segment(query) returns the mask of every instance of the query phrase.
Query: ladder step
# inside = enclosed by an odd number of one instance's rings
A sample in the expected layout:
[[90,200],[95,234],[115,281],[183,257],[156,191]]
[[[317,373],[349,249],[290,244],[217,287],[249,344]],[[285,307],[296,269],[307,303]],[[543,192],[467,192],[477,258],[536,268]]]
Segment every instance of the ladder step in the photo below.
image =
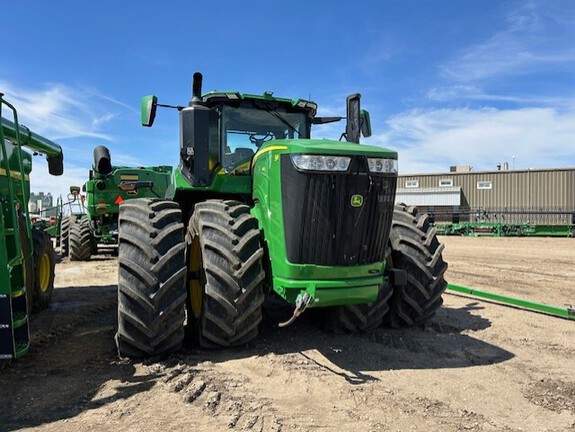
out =
[[21,327],[27,324],[28,322],[28,317],[26,313],[22,312],[18,312],[13,314],[13,328],[16,329]]
[[12,298],[16,298],[22,296],[26,294],[26,289],[25,287],[23,288],[17,288],[12,290],[11,296]]
[[15,346],[15,358],[18,358],[26,354],[29,350],[29,343],[26,341],[16,341]]

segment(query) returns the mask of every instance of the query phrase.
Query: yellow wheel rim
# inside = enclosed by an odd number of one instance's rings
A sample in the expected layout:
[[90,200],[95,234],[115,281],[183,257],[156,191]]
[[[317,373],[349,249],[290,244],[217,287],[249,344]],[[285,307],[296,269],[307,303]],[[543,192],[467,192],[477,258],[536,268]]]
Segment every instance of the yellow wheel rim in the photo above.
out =
[[188,286],[192,312],[196,319],[200,318],[202,310],[203,285],[201,280],[202,262],[201,251],[199,239],[197,236],[193,240],[190,249],[188,266],[190,274],[189,282]]
[[39,263],[38,279],[40,291],[44,292],[48,291],[49,286],[51,277],[51,261],[48,253],[44,253],[40,258]]

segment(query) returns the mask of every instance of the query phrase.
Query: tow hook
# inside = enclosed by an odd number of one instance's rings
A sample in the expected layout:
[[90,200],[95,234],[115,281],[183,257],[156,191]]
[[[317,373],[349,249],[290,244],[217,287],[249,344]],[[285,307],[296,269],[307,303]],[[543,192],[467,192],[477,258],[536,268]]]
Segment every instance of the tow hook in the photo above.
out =
[[306,292],[303,296],[299,293],[296,299],[296,306],[292,316],[288,321],[284,322],[278,324],[279,327],[287,327],[295,321],[299,315],[303,313],[308,306],[312,299],[312,296]]

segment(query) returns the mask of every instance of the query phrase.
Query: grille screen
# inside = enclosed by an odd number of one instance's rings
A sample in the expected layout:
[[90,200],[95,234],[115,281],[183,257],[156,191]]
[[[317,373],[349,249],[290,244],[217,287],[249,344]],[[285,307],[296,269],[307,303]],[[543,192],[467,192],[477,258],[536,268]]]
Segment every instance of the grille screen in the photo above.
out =
[[397,176],[370,175],[365,157],[359,156],[352,158],[349,171],[344,173],[299,172],[292,163],[290,155],[283,154],[281,159],[282,199],[285,235],[288,260],[292,263],[338,266],[360,265],[383,261],[389,234],[394,205]]

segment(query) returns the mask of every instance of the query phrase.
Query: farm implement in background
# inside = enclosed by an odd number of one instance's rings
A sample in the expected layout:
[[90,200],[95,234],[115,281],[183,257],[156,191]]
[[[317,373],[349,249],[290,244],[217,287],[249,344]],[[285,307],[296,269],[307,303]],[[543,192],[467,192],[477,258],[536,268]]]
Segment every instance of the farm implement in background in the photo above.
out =
[[431,211],[430,214],[439,235],[453,235],[479,237],[483,236],[498,237],[514,236],[521,237],[575,237],[575,209],[555,208],[494,208],[462,209],[452,212]]
[[62,257],[68,256],[69,250],[69,225],[86,214],[85,199],[85,195],[80,195],[80,186],[71,186],[66,202],[63,201],[62,196],[58,197],[56,206],[44,208],[36,213],[30,213],[30,219],[33,226],[44,231],[49,234],[51,238],[55,240],[55,247],[59,250]]
[[513,223],[489,222],[460,222],[458,223],[438,223],[434,224],[438,235],[449,235],[479,237],[485,236],[490,237],[504,237],[508,236],[523,237],[575,237],[575,225],[536,225],[528,223],[523,223],[519,224]]
[[87,261],[103,247],[115,246],[118,241],[118,216],[120,204],[130,199],[149,197],[163,198],[169,183],[172,170],[172,166],[138,167],[112,166],[110,152],[105,146],[99,146],[94,149],[94,160],[92,168],[89,173],[89,179],[82,188],[86,195],[85,206],[83,213],[71,216],[63,223],[62,234],[69,251],[69,256],[72,261]]
[[[0,138],[1,151],[0,156],[0,362],[4,363],[28,353],[30,343],[29,320],[31,311],[40,311],[50,304],[54,287],[55,254],[50,236],[42,229],[32,226],[28,212],[28,204],[30,196],[30,173],[32,169],[32,156],[22,149],[26,147],[34,152],[46,155],[50,174],[60,176],[63,172],[63,156],[61,147],[48,139],[34,133],[26,127],[19,124],[17,112],[14,106],[7,102],[0,92],[0,115],[1,119]],[[3,117],[3,110],[11,111],[12,120]]]
[[456,293],[477,297],[482,299],[509,306],[554,316],[567,319],[575,320],[575,308],[571,305],[566,305],[566,307],[560,307],[526,300],[490,292],[453,284],[448,284],[447,289]]

